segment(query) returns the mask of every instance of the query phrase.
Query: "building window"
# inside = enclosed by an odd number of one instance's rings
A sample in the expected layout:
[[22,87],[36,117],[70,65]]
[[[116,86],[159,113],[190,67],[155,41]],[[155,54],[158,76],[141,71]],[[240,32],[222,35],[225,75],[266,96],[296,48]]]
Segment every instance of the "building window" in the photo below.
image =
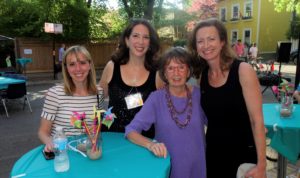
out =
[[226,8],[222,7],[220,11],[222,12],[220,12],[221,16],[221,19],[219,19],[223,22],[226,22]]
[[248,19],[252,18],[253,8],[253,4],[252,0],[249,0],[245,2],[244,11],[244,13],[242,18],[244,19]]
[[232,7],[232,17],[231,21],[235,21],[239,19],[239,4],[234,4]]
[[237,41],[238,39],[238,31],[236,30],[232,30],[231,33],[231,42],[233,46]]
[[248,48],[251,44],[251,30],[249,29],[245,29],[244,32],[244,42],[246,46],[247,44]]

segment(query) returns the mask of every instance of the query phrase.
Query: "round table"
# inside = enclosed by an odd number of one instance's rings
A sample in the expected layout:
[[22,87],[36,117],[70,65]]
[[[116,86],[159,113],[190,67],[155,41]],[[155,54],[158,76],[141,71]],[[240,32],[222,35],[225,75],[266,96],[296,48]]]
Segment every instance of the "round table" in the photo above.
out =
[[56,173],[54,170],[54,164],[53,160],[47,160],[43,157],[42,152],[44,145],[42,145],[30,151],[21,157],[15,164],[11,172],[11,177],[14,178],[20,177],[41,178],[52,178],[56,177],[69,178],[87,178],[91,177],[116,178],[141,178],[139,177],[148,178],[166,178],[169,176],[170,164],[170,158],[158,158],[146,149],[132,143],[125,138],[123,133],[104,132],[102,133],[103,145],[103,154],[101,159],[95,160],[91,160],[74,151],[68,150],[68,153],[70,161],[70,167],[69,171],[62,173]]

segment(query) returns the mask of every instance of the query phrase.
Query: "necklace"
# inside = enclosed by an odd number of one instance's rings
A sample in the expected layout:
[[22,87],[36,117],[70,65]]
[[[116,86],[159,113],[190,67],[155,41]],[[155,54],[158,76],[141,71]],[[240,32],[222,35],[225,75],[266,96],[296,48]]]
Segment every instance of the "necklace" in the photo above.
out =
[[[167,104],[168,108],[171,115],[172,120],[173,120],[180,129],[185,128],[189,123],[191,119],[192,111],[192,99],[191,94],[187,86],[188,85],[185,85],[185,89],[187,93],[187,100],[186,105],[182,111],[177,111],[172,101],[170,91],[168,86],[165,87],[166,93],[165,98],[166,96]],[[188,108],[187,116],[184,122],[182,124],[179,120],[177,116],[177,115],[182,114],[187,110]]]

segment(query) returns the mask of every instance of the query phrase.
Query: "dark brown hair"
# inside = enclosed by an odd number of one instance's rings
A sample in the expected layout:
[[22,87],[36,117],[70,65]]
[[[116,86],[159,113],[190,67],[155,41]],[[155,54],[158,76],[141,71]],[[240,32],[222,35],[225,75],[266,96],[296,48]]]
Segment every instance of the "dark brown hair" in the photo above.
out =
[[141,24],[145,26],[149,31],[150,41],[150,45],[148,50],[146,53],[144,65],[146,69],[150,71],[151,70],[155,69],[156,64],[155,63],[155,59],[158,52],[160,50],[159,37],[157,33],[150,23],[145,19],[132,19],[129,24],[122,33],[119,40],[117,51],[111,56],[111,60],[115,63],[122,65],[122,64],[126,64],[129,60],[129,50],[127,46],[126,45],[125,39],[130,37],[132,31],[135,26]]
[[188,80],[191,76],[192,72],[192,59],[188,51],[181,47],[172,47],[164,53],[161,57],[159,61],[159,75],[164,82],[167,83],[168,83],[168,81],[165,76],[165,70],[167,65],[173,60],[179,61],[180,63],[185,64],[187,65],[190,72],[190,76],[186,79]]

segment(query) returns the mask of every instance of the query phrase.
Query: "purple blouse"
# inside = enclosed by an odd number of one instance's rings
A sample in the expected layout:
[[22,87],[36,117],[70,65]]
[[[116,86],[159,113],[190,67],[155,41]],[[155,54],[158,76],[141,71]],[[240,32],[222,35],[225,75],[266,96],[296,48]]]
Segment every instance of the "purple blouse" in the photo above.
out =
[[[152,92],[142,108],[136,115],[129,125],[126,126],[125,136],[132,131],[140,132],[143,130],[148,130],[153,122],[155,126],[155,138],[157,141],[165,144],[170,155],[171,159],[171,171],[170,178],[206,178],[205,153],[205,139],[204,126],[207,122],[206,117],[200,105],[200,89],[194,86],[192,93],[192,116],[189,124],[184,128],[179,128],[171,117],[168,106],[167,107],[166,93],[165,89],[162,89]],[[178,111],[182,111],[186,105],[187,98],[172,96],[171,97],[173,104]],[[188,108],[184,113],[177,116],[183,124],[187,116]]]

